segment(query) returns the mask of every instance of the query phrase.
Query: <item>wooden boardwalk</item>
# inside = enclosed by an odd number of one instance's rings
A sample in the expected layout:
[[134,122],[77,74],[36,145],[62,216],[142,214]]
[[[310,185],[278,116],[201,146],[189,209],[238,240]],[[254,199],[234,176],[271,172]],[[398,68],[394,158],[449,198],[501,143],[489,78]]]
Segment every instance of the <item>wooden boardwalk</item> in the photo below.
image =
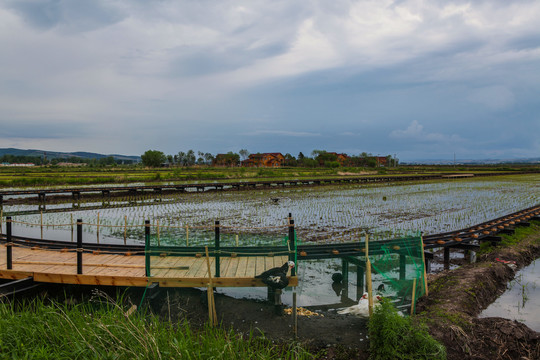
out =
[[[127,255],[99,253],[83,253],[83,274],[77,274],[76,252],[72,251],[34,249],[23,247],[13,247],[12,256],[13,270],[7,270],[6,255],[6,246],[0,246],[0,278],[7,279],[20,279],[31,277],[37,282],[89,285],[130,286],[138,286],[143,287],[153,283],[158,283],[160,287],[206,287],[209,283],[207,259],[203,257],[151,256],[151,277],[145,276],[145,257],[140,255]],[[256,257],[220,257],[220,278],[214,277],[215,265],[213,256],[209,259],[213,285],[217,287],[267,287],[260,280],[253,278],[258,274],[270,268],[282,265],[288,260],[287,256],[260,256]],[[290,277],[290,286],[298,286],[298,277]]]

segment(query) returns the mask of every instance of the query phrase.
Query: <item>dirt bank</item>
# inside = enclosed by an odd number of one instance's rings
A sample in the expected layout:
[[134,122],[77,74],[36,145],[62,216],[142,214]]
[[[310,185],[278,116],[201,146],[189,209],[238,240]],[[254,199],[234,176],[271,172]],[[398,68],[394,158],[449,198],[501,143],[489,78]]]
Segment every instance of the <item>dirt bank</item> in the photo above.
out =
[[[508,282],[514,278],[515,271],[527,265],[540,256],[540,236],[535,234],[512,248],[504,248],[481,257],[476,264],[465,265],[457,269],[440,273],[429,277],[429,296],[421,298],[417,306],[418,318],[427,321],[431,334],[447,347],[448,359],[540,359],[540,333],[534,331],[519,322],[500,318],[481,318],[477,317],[486,307],[497,299],[506,289]],[[515,268],[497,261],[496,258],[516,261]]]

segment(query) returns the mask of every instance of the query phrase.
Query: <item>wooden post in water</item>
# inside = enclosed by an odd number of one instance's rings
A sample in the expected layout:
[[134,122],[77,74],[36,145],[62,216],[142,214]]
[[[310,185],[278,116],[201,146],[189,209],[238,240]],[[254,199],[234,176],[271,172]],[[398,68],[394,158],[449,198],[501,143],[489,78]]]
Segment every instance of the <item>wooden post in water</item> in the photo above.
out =
[[9,215],[9,217],[6,217],[6,253],[7,269],[10,270],[12,269],[12,219]]
[[444,261],[444,269],[447,270],[450,268],[450,248],[448,247],[444,247],[444,255],[443,253]]
[[97,233],[96,231],[97,237],[97,242],[99,245],[99,236],[100,220],[100,214],[98,211],[97,216]]
[[77,270],[77,274],[82,274],[83,272],[83,258],[82,237],[82,219],[77,219]]
[[427,277],[427,266],[425,258],[424,247],[423,237],[422,234],[420,238],[421,240],[421,248],[422,258],[424,269],[423,277],[424,277],[423,281],[424,291],[426,296],[430,295],[429,294],[428,292]]
[[365,238],[366,258],[366,279],[368,294],[368,298],[369,314],[370,318],[373,314],[373,302],[372,289],[371,268],[371,264],[369,258],[369,236],[367,233]]
[[412,297],[412,301],[411,306],[410,315],[413,315],[414,313],[416,297],[416,277],[413,281]]
[[295,262],[295,266],[291,269],[291,276],[295,276],[296,274],[296,269],[298,265],[297,263],[296,265],[296,259],[295,257],[296,253],[295,230],[294,225],[294,221],[291,217],[289,220],[289,250],[290,248],[289,257],[289,261],[291,261]]
[[156,221],[157,227],[156,225],[157,235],[157,243],[159,247],[160,245],[160,226],[159,219],[157,219]]
[[73,215],[71,212],[70,217],[71,234],[71,242],[73,242],[74,238],[74,228]]
[[220,226],[220,222],[216,220],[215,223],[215,277],[220,277]]
[[358,263],[357,264],[357,301],[358,299],[359,301],[363,294],[364,290],[364,286],[365,272],[363,266]]
[[43,239],[43,213],[44,212],[40,211],[40,222],[41,236],[42,241]]
[[127,241],[127,216],[124,216],[124,245],[126,245]]
[[[208,246],[205,246],[206,259],[208,275],[209,281],[207,289],[207,295],[209,311],[209,320],[211,325],[216,326],[218,321],[217,316],[217,312],[216,312],[214,295],[213,288],[213,281],[211,272],[209,254],[208,250]],[[217,221],[218,225],[220,223]]]
[[406,277],[406,256],[403,254],[399,254],[399,280],[404,280]]
[[145,220],[145,275],[146,277],[150,277],[151,270],[150,267],[150,222],[149,220]]

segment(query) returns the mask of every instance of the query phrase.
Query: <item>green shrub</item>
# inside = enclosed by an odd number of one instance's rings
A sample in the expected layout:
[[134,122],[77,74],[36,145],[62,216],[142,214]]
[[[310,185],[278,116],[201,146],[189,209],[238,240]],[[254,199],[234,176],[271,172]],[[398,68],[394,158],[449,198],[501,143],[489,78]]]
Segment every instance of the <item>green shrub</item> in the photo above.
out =
[[374,360],[403,359],[409,359],[413,360],[422,359],[446,359],[446,348],[430,336],[425,325],[421,324],[413,323],[411,317],[404,317],[399,314],[388,299],[383,299],[380,306],[376,307],[368,325],[370,342],[370,355],[369,359]]

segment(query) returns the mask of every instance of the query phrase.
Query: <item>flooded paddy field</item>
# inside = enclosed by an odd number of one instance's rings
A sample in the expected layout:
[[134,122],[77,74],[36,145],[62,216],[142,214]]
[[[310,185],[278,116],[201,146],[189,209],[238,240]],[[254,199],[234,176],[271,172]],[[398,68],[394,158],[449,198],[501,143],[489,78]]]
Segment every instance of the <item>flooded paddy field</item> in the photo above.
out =
[[161,241],[165,243],[185,243],[186,235],[193,244],[212,239],[214,222],[218,220],[223,228],[222,233],[231,242],[235,242],[237,234],[241,245],[252,245],[259,237],[277,240],[287,235],[287,218],[291,213],[300,242],[342,242],[354,241],[368,232],[373,239],[394,237],[421,230],[425,235],[459,229],[535,205],[540,203],[540,174],[500,177],[485,179],[468,179],[400,184],[347,185],[260,190],[157,195],[148,194],[105,201],[50,203],[43,205],[3,205],[3,217],[11,215],[14,220],[35,225],[14,224],[14,234],[32,237],[41,237],[40,223],[44,224],[44,238],[70,240],[72,220],[81,219],[88,224],[84,241],[92,241],[96,236],[98,222],[100,241],[124,242],[124,234],[131,243],[143,243],[143,221],[150,220],[155,234],[159,223]]
[[[144,244],[144,221],[149,220],[152,225],[152,239],[164,245],[214,245],[214,221],[221,221],[221,246],[252,246],[260,244],[281,244],[288,234],[287,219],[291,213],[299,242],[350,242],[363,239],[367,232],[372,240],[393,238],[421,231],[425,234],[439,233],[463,228],[517,211],[540,203],[540,174],[518,176],[503,176],[490,178],[402,183],[334,185],[294,188],[279,188],[244,191],[150,194],[110,199],[69,202],[48,202],[41,206],[34,204],[4,205],[2,209],[4,225],[6,215],[14,218],[13,234],[28,237],[73,241],[73,229],[76,218],[84,221],[83,242]],[[349,267],[349,283],[337,288],[331,279],[333,273],[341,271],[341,260],[324,260],[302,261],[298,268],[301,286],[297,287],[299,306],[312,306],[342,303],[346,297],[354,299],[363,289],[356,289],[356,266]],[[237,297],[266,298],[266,289],[226,289],[218,291]],[[293,293],[288,288],[284,293],[283,302],[291,305]],[[384,280],[374,273],[374,287],[380,285]],[[391,288],[386,296],[394,296]]]

